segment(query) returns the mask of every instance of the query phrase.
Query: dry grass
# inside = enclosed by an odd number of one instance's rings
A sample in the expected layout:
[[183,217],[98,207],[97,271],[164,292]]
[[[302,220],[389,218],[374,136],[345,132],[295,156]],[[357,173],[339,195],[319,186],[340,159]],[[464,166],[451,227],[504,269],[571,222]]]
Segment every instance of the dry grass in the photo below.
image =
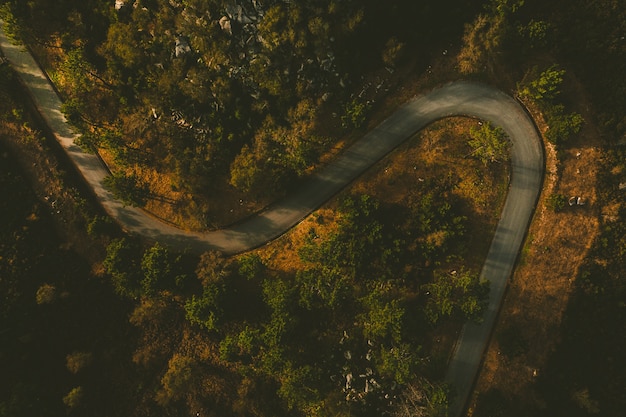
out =
[[[601,209],[597,200],[596,189],[598,162],[601,157],[599,133],[589,121],[582,132],[564,147],[558,160],[554,146],[546,145],[547,169],[543,192],[530,230],[522,260],[514,274],[494,334],[511,323],[516,323],[521,332],[521,336],[528,344],[526,352],[513,358],[508,358],[502,354],[496,337],[491,341],[468,415],[472,415],[478,394],[494,389],[500,390],[507,398],[513,398],[519,403],[541,407],[541,402],[533,390],[533,381],[542,371],[548,357],[554,350],[559,341],[561,324],[578,271],[599,232],[599,214]],[[586,200],[586,206],[566,206],[562,212],[556,213],[546,208],[545,201],[548,196],[557,193],[568,197],[581,196]],[[591,121],[580,86],[574,86],[582,114]],[[545,131],[546,127],[540,114],[531,109],[541,130]]]

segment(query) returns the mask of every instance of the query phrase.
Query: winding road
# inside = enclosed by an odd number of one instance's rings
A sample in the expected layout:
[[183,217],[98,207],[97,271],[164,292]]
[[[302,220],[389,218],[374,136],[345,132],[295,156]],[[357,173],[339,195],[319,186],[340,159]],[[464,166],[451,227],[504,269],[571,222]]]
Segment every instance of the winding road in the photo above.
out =
[[513,98],[490,86],[463,81],[450,83],[418,97],[401,107],[387,119],[313,176],[302,188],[263,211],[232,227],[204,233],[184,231],[159,221],[139,209],[122,205],[103,185],[103,179],[110,173],[98,157],[84,152],[74,142],[78,135],[72,131],[60,110],[61,102],[50,82],[26,48],[11,43],[0,29],[0,48],[18,74],[43,118],[109,215],[118,221],[126,230],[180,249],[188,249],[198,252],[214,249],[230,254],[240,253],[260,246],[286,232],[404,141],[435,120],[454,115],[472,116],[489,121],[505,130],[511,140],[511,181],[506,201],[480,277],[490,280],[491,288],[489,305],[481,324],[470,323],[464,326],[449,364],[446,380],[453,385],[456,395],[451,405],[450,416],[460,416],[464,410],[480,366],[508,281],[514,267],[532,217],[542,184],[544,170],[543,151],[540,138],[533,122],[519,104]]

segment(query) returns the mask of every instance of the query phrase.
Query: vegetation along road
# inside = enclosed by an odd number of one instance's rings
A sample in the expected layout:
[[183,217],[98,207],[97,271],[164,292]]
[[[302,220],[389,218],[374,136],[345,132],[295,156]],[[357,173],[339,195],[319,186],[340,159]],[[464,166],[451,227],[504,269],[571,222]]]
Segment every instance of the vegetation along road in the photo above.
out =
[[453,115],[472,116],[489,121],[505,130],[512,142],[511,153],[511,182],[506,202],[482,272],[482,277],[492,282],[489,305],[482,323],[465,325],[450,363],[446,380],[454,385],[457,396],[450,415],[460,414],[468,397],[504,292],[525,236],[541,187],[543,175],[543,155],[540,139],[533,123],[519,104],[509,96],[489,86],[467,82],[454,82],[420,96],[401,107],[386,120],[341,154],[338,158],[315,174],[306,185],[276,204],[240,223],[224,229],[204,233],[183,231],[154,218],[137,208],[125,206],[103,187],[103,180],[110,173],[96,155],[86,153],[74,143],[75,136],[61,112],[61,101],[47,78],[26,49],[11,43],[0,30],[0,45],[4,53],[21,77],[39,111],[106,211],[127,230],[181,249],[191,249],[199,252],[214,249],[231,254],[242,252],[257,247],[282,234],[322,204],[401,143],[434,120]]

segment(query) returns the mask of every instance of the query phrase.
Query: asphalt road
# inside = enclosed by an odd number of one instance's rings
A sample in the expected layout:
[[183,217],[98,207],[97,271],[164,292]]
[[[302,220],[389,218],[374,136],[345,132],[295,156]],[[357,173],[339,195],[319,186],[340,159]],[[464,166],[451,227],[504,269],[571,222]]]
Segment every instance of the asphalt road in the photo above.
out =
[[515,100],[497,89],[481,84],[460,81],[451,83],[415,98],[394,113],[315,175],[297,191],[263,211],[232,227],[205,233],[183,231],[156,219],[139,209],[125,206],[103,187],[102,182],[109,172],[97,156],[84,153],[74,142],[77,136],[71,129],[60,110],[61,102],[51,84],[28,51],[9,42],[4,33],[0,29],[0,47],[21,78],[38,109],[75,165],[78,171],[89,185],[106,211],[128,231],[182,249],[188,249],[198,252],[214,249],[230,254],[240,253],[262,245],[286,232],[405,140],[435,120],[454,115],[472,116],[489,121],[505,130],[512,142],[511,155],[512,172],[509,192],[481,276],[491,282],[490,302],[483,321],[480,325],[468,324],[463,329],[450,362],[446,380],[453,384],[457,395],[451,406],[451,417],[462,413],[474,383],[508,281],[523,243],[541,187],[544,169],[542,145],[533,122]]

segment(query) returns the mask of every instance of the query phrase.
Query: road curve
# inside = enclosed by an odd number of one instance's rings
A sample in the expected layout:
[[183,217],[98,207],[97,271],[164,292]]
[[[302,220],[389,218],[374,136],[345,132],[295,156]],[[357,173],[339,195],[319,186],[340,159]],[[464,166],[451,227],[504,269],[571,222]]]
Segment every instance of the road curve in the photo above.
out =
[[182,249],[188,249],[198,252],[214,249],[230,254],[240,253],[262,245],[284,233],[321,205],[405,140],[435,120],[454,115],[472,116],[489,121],[505,130],[512,142],[511,155],[511,179],[508,195],[481,276],[491,282],[489,305],[482,324],[467,324],[463,329],[450,362],[446,380],[454,386],[457,395],[451,405],[450,416],[458,416],[462,413],[472,388],[507,284],[528,228],[542,184],[544,166],[541,142],[534,124],[520,105],[511,97],[496,89],[485,85],[461,81],[451,83],[415,98],[400,108],[387,119],[313,176],[297,191],[263,211],[232,227],[204,233],[184,231],[159,221],[139,209],[125,206],[103,187],[103,180],[109,173],[98,157],[84,152],[74,142],[77,136],[71,129],[60,110],[61,102],[50,82],[27,50],[10,42],[0,29],[0,47],[20,77],[42,116],[105,210],[128,231]]

